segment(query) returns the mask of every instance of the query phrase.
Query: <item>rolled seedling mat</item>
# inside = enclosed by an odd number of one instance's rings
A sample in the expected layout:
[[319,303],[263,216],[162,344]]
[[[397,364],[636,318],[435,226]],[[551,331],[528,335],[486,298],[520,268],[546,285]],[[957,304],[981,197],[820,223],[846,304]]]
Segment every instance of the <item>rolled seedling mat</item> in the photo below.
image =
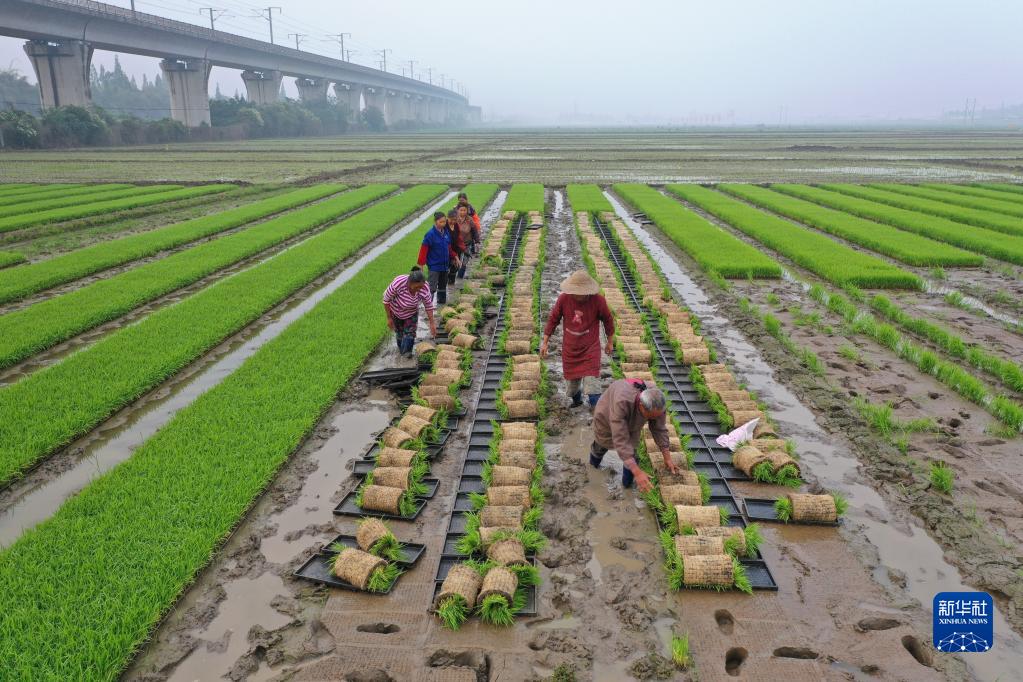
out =
[[725,391],[730,391],[741,390],[735,379],[730,375],[716,375],[718,376],[705,377],[705,383],[709,390],[713,392],[718,393]]
[[400,499],[404,493],[403,489],[378,485],[366,485],[362,494],[362,508],[396,515],[400,513]]
[[634,371],[649,371],[649,366],[644,363],[639,363],[625,362],[621,364],[622,371],[626,374],[628,374]]
[[736,401],[747,401],[751,400],[749,392],[739,389],[741,390],[727,391],[722,391],[717,394],[723,403],[727,405],[729,402]]
[[734,567],[732,557],[726,553],[717,555],[697,555],[686,558],[683,562],[684,569],[683,584],[690,587],[703,586],[732,586],[734,582]]
[[514,401],[506,401],[507,413],[510,418],[534,418],[539,416],[539,408],[536,400],[518,400]]
[[413,416],[431,423],[437,414],[437,410],[433,409],[429,407],[416,404],[411,404],[405,410],[405,416]]
[[481,527],[521,528],[523,515],[523,509],[520,505],[508,506],[499,506],[487,505],[481,509],[479,515]]
[[396,427],[391,427],[385,430],[381,438],[381,442],[385,447],[400,448],[405,443],[409,441],[414,440],[413,436]]
[[766,416],[762,413],[758,413],[761,418],[754,430],[754,438],[759,439],[765,437],[776,437],[777,434],[773,425],[767,421]]
[[510,391],[520,391],[527,392],[531,395],[536,393],[540,386],[540,382],[537,380],[519,380],[515,381],[511,381],[506,388]]
[[491,487],[487,489],[486,494],[488,504],[496,506],[510,506],[517,505],[523,508],[527,508],[531,506],[532,502],[529,486],[504,486],[502,487]]
[[498,450],[500,454],[512,452],[519,452],[534,453],[536,445],[535,437],[526,437],[522,438],[514,437],[509,437],[505,432],[498,446]]
[[373,482],[374,486],[381,486],[403,490],[407,490],[411,482],[411,477],[412,469],[409,467],[378,467],[373,470]]
[[370,579],[375,570],[385,567],[387,563],[385,560],[358,549],[347,549],[335,557],[333,568],[334,575],[361,590],[366,590]]
[[787,496],[792,504],[792,521],[802,523],[837,523],[838,516],[834,498],[828,494],[819,495],[809,494],[791,493]]
[[751,444],[758,448],[761,452],[768,453],[771,451],[778,450],[787,451],[787,443],[783,438],[756,438]]
[[451,317],[445,325],[445,330],[450,338],[454,338],[460,335],[467,335],[469,331],[468,327],[464,321]]
[[395,427],[415,438],[418,438],[424,429],[428,428],[431,423],[427,420],[421,419],[412,415],[406,414],[400,420]]
[[436,370],[432,373],[422,377],[421,383],[426,386],[437,385],[446,387],[461,382],[464,373],[458,369],[446,369],[442,368]]
[[454,353],[461,354],[462,350],[450,344],[445,343],[436,345],[437,353]]
[[507,340],[505,344],[505,351],[509,354],[513,355],[521,353],[528,353],[531,348],[531,344],[529,340]]
[[424,398],[424,400],[429,396],[437,396],[441,397],[446,396],[450,396],[448,385],[444,384],[431,385],[425,384],[421,384],[418,388],[420,396]]
[[455,346],[462,348],[472,348],[476,342],[478,337],[465,333],[460,333],[455,336],[452,342]]
[[536,363],[521,365],[517,365],[513,368],[511,380],[515,381],[520,380],[539,380],[541,376],[540,364]]
[[493,526],[491,527],[480,527],[479,531],[481,540],[483,547],[487,547],[504,535],[514,535],[521,531],[521,527],[511,526]]
[[510,401],[516,401],[533,400],[536,391],[524,390],[507,390],[502,393],[501,399],[505,401],[506,403]]
[[694,505],[675,505],[676,516],[678,523],[680,529],[687,527],[695,528],[721,525],[721,517],[718,507],[713,505],[704,506]]
[[392,535],[390,531],[382,521],[374,518],[367,518],[358,525],[356,536],[358,544],[358,548],[367,552],[380,540]]
[[410,467],[415,459],[419,456],[419,452],[414,450],[401,449],[388,447],[383,447],[378,452],[376,459],[376,463],[377,467],[385,468],[396,467]]
[[435,609],[448,598],[454,596],[460,596],[470,608],[475,605],[483,580],[476,570],[463,564],[455,564],[448,572],[443,582],[434,604]]
[[462,358],[453,354],[446,354],[439,354],[434,363],[434,367],[440,369],[451,369],[460,370],[462,361]]
[[435,351],[437,348],[436,344],[429,341],[424,341],[419,343],[414,346],[414,351],[416,355],[422,355],[429,352]]
[[513,364],[533,364],[541,362],[540,356],[536,354],[531,354],[527,355],[520,355],[512,358]]
[[509,452],[501,454],[499,462],[503,466],[518,467],[531,472],[537,467],[536,455],[532,452]]
[[647,382],[653,382],[655,378],[652,372],[647,371],[645,372],[634,372],[630,374],[628,378],[641,380]]
[[710,358],[709,350],[705,347],[695,347],[691,348],[682,348],[683,363],[687,364],[697,364],[708,361]]
[[493,543],[487,549],[487,558],[502,566],[523,565],[528,565],[529,561],[527,560],[524,547],[521,541],[516,538],[508,538]]
[[492,595],[499,595],[505,598],[508,604],[512,604],[514,596],[518,583],[515,573],[504,567],[498,566],[491,568],[484,577],[480,591],[477,598],[477,606],[481,606],[485,598]]
[[759,411],[759,406],[755,401],[749,400],[721,400],[730,415],[734,415],[747,412]]
[[699,486],[699,479],[698,474],[694,471],[682,469],[675,474],[671,474],[666,471],[657,473],[658,481],[662,487],[679,485],[692,486]]
[[684,559],[691,556],[709,555],[712,556],[725,554],[724,545],[724,541],[722,537],[695,535],[677,535],[674,539],[676,551]]
[[754,467],[763,462],[768,460],[768,456],[752,445],[743,445],[734,452],[732,458],[732,463],[734,467],[750,475]]
[[665,503],[672,506],[678,505],[691,506],[699,506],[703,504],[702,488],[698,485],[665,485],[661,484],[660,489],[662,498]]
[[777,450],[771,450],[765,454],[772,465],[773,471],[776,475],[783,467],[789,466],[793,467],[798,475],[800,474],[800,469],[797,461],[783,451]]
[[529,486],[531,479],[531,474],[528,470],[517,467],[513,467],[497,465],[491,468],[491,486],[495,487],[512,486]]
[[455,399],[445,391],[443,394],[436,394],[424,395],[420,393],[421,397],[426,401],[429,406],[438,409],[443,408],[451,410],[456,406]]
[[[405,558],[392,562],[406,568],[412,567],[422,556],[426,550],[426,546],[422,544],[412,543],[401,543],[402,554]],[[359,548],[356,536],[345,534],[340,534],[321,548],[320,554],[327,555],[334,555],[338,553],[338,546],[342,547]]]
[[724,541],[732,538],[736,538],[736,550],[739,555],[746,555],[746,547],[745,534],[740,526],[719,526],[717,527],[700,527],[695,529],[698,537],[712,538],[721,539],[723,549]]

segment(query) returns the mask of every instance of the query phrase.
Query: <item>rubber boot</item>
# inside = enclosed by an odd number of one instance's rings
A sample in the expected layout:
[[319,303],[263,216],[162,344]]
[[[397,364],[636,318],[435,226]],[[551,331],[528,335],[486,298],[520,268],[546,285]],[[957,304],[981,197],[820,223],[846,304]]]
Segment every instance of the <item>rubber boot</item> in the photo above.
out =
[[575,408],[582,405],[582,395],[581,390],[571,395],[572,400],[571,407]]
[[588,397],[589,405],[591,409],[595,408],[602,394],[598,393],[596,394],[589,394]]
[[622,480],[622,484],[623,488],[628,489],[632,488],[634,484],[634,476],[631,470],[623,466]]

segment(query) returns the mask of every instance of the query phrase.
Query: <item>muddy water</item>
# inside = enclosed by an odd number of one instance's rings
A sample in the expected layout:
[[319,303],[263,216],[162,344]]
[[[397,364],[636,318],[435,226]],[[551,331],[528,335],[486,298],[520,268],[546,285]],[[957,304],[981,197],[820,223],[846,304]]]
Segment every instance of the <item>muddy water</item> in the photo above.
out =
[[[624,206],[612,195],[605,193],[620,217],[627,222],[661,268],[669,282],[685,304],[700,318],[703,328],[709,330],[748,386],[770,405],[772,416],[785,435],[795,439],[802,461],[825,488],[840,490],[850,502],[845,524],[846,531],[860,533],[877,549],[881,562],[874,570],[874,579],[890,588],[896,588],[888,576],[888,568],[896,569],[906,576],[906,591],[928,611],[935,593],[942,591],[973,591],[960,580],[958,571],[944,559],[941,547],[913,522],[908,522],[893,513],[885,501],[860,474],[858,462],[847,447],[836,447],[836,438],[824,432],[817,424],[811,411],[774,377],[773,371],[753,346],[719,314],[707,296],[652,235],[630,216]],[[1023,642],[997,611],[995,629],[1000,633],[996,649],[981,656],[963,657],[973,674],[980,679],[1013,679],[1023,658]],[[797,542],[806,529],[783,528],[782,535]]]
[[[0,547],[9,545],[27,529],[50,517],[68,497],[76,493],[92,480],[128,458],[139,445],[150,437],[179,411],[222,381],[264,345],[281,334],[288,326],[349,280],[370,262],[430,217],[441,206],[456,195],[451,192],[372,248],[329,281],[304,298],[295,300],[270,316],[270,320],[253,336],[234,346],[218,361],[173,388],[168,394],[132,413],[122,424],[88,443],[72,467],[56,475],[5,491],[4,499],[9,501],[0,512]],[[250,327],[246,333],[251,335],[254,328]]]
[[1001,312],[994,309],[982,301],[974,297],[964,294],[960,291],[954,288],[930,279],[925,279],[925,290],[930,293],[939,295],[943,297],[949,294],[957,293],[961,296],[964,303],[983,312],[990,317],[994,319],[1007,324],[1015,328],[1020,328],[1023,324],[1023,320]]

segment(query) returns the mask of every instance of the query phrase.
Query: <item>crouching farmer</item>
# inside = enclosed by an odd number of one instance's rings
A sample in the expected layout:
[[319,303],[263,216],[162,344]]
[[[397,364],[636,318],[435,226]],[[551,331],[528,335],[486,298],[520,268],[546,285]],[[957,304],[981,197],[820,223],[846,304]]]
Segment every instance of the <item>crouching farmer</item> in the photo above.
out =
[[666,427],[666,400],[663,392],[656,388],[648,388],[643,381],[635,379],[621,379],[612,383],[599,399],[594,411],[592,424],[594,438],[591,448],[589,460],[593,467],[600,468],[603,457],[609,449],[614,449],[623,463],[622,486],[629,489],[635,483],[642,493],[651,490],[651,483],[647,474],[639,467],[635,453],[644,425],[648,425],[654,440],[660,449],[666,466],[671,473],[677,473],[670,451],[669,433]]
[[430,289],[423,271],[418,267],[413,267],[409,274],[396,277],[386,289],[383,296],[383,304],[387,316],[388,326],[395,334],[397,347],[401,356],[411,356],[414,345],[418,326],[418,314],[420,303],[426,309],[431,335],[435,337],[437,333],[434,315],[434,306]]

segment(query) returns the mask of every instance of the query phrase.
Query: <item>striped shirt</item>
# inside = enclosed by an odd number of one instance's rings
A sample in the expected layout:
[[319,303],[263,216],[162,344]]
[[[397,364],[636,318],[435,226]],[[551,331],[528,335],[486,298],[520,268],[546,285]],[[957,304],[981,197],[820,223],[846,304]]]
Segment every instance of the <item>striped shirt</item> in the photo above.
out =
[[409,275],[402,275],[395,278],[385,291],[383,297],[384,306],[388,306],[393,316],[399,319],[408,319],[418,312],[419,303],[422,303],[427,311],[435,310],[430,289],[428,282],[417,293],[413,293],[408,286]]

